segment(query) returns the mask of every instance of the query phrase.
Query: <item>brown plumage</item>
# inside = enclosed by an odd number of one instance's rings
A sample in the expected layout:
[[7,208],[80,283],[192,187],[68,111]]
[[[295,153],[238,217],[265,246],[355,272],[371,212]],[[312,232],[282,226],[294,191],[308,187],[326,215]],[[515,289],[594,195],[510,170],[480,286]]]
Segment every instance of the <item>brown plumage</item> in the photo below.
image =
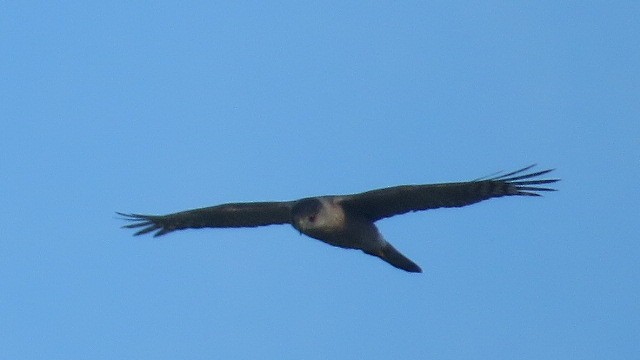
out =
[[123,226],[130,229],[142,228],[133,235],[139,235],[155,231],[154,236],[160,236],[173,231],[190,228],[252,227],[279,224],[290,224],[302,233],[337,247],[359,249],[368,254],[379,257],[394,266],[410,272],[422,272],[418,266],[399,252],[383,238],[375,226],[375,221],[404,213],[446,207],[461,207],[492,198],[507,196],[540,196],[539,192],[556,190],[544,186],[559,181],[559,179],[539,179],[553,169],[527,173],[534,165],[503,175],[465,182],[418,185],[405,185],[380,189],[349,195],[322,196],[282,202],[265,202],[231,203],[163,215],[118,214],[135,223]]

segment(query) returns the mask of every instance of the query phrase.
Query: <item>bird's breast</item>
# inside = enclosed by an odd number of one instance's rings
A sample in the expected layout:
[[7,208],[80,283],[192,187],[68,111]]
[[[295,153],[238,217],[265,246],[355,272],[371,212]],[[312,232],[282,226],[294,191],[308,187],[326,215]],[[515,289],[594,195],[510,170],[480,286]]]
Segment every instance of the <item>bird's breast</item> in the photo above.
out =
[[302,216],[299,230],[309,236],[321,239],[331,235],[335,235],[344,231],[347,224],[347,218],[343,208],[334,202],[329,198],[319,198],[321,206],[313,218],[313,221],[308,220]]
[[365,248],[366,242],[376,242],[378,238],[378,234],[377,230],[373,224],[358,217],[354,218],[344,211],[344,208],[330,199],[322,199],[322,208],[318,213],[314,222],[309,224],[301,231],[306,235],[322,241],[331,245],[346,248]]

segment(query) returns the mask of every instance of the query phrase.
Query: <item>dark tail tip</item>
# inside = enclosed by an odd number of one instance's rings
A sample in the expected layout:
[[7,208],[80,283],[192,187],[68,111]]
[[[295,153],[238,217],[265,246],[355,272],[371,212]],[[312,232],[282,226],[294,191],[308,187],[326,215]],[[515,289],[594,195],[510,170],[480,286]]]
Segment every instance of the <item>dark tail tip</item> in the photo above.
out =
[[383,248],[379,257],[393,266],[400,269],[404,270],[408,272],[417,273],[421,273],[422,269],[415,263],[406,257],[397,250],[390,244],[386,243],[388,244]]

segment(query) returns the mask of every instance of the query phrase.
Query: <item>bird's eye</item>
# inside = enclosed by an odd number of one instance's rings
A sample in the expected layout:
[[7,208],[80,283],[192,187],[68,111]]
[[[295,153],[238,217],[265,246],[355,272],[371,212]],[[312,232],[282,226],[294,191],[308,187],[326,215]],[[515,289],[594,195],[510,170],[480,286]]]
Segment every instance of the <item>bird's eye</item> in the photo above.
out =
[[308,217],[308,221],[310,222],[314,222],[316,218],[315,215],[311,215],[309,216]]

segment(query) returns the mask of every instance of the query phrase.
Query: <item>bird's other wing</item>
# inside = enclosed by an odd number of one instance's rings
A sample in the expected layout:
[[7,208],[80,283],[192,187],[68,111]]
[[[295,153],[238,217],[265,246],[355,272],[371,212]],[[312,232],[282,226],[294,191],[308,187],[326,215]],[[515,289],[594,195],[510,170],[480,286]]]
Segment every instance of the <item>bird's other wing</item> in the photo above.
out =
[[291,222],[290,212],[293,202],[250,202],[248,203],[231,203],[196,209],[164,215],[149,215],[116,213],[133,222],[122,227],[131,229],[142,228],[133,235],[140,235],[155,231],[154,237],[163,235],[176,230],[191,228],[202,228],[206,227],[217,228],[240,227],[253,227],[277,224],[287,224]]
[[465,182],[419,185],[407,185],[374,190],[358,194],[343,196],[340,201],[344,208],[348,211],[359,214],[373,221],[413,211],[417,211],[447,207],[461,207],[492,198],[512,195],[533,196],[540,196],[539,192],[556,190],[543,186],[560,180],[558,179],[540,179],[539,177],[552,171],[553,169],[534,172],[528,172],[535,164],[522,169],[498,176]]

